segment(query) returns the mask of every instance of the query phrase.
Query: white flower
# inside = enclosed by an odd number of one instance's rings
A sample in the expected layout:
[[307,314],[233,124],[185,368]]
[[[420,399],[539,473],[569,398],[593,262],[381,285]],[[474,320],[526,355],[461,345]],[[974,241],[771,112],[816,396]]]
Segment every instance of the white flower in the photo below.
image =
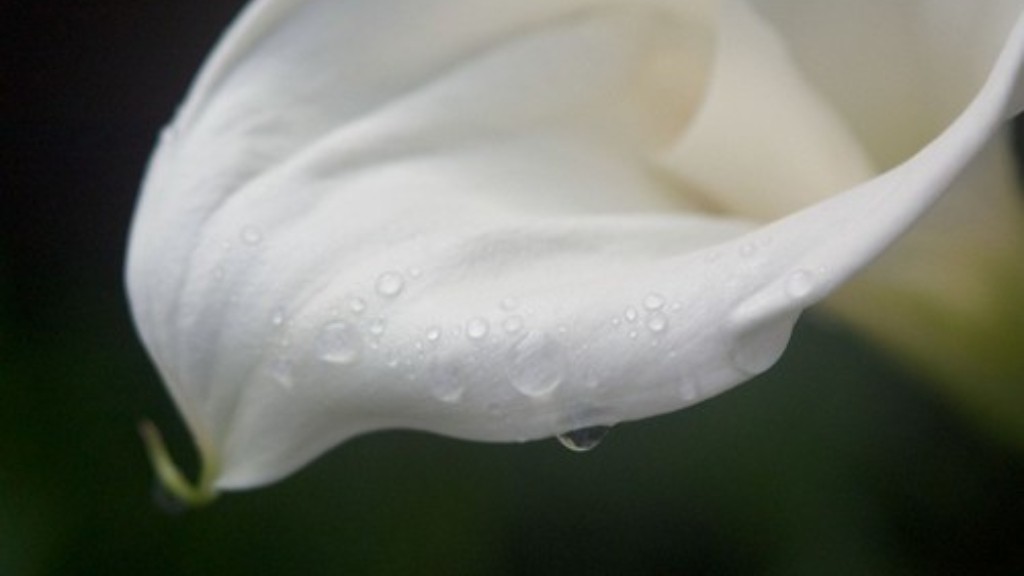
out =
[[[485,2],[467,0],[257,0],[244,12],[211,56],[153,157],[132,231],[127,274],[131,305],[140,333],[197,442],[206,470],[194,489],[172,468],[152,427],[146,433],[163,477],[182,498],[203,499],[217,490],[248,488],[277,480],[353,435],[384,428],[411,428],[482,441],[523,441],[675,411],[721,392],[769,368],[783,351],[796,318],[878,255],[942,194],[1017,109],[1012,101],[1024,50],[1021,2],[831,2],[671,0],[552,0]],[[927,109],[935,123],[907,121]]]

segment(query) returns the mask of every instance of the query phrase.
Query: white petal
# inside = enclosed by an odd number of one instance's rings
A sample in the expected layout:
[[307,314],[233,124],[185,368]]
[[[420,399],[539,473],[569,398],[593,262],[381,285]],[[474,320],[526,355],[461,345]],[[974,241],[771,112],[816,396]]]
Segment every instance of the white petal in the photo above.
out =
[[876,174],[864,150],[837,113],[804,76],[775,30],[742,1],[728,0],[723,2],[717,55],[706,101],[666,158],[666,168],[703,192],[709,204],[726,212],[764,222],[788,214],[870,178]]
[[798,0],[756,0],[753,4],[769,19],[791,46],[797,61],[829,102],[839,109],[868,151],[874,164],[885,169],[902,162],[944,130],[972,99],[989,74],[990,67],[1024,7],[1022,0],[900,0],[878,0],[805,2]]
[[219,467],[218,488],[246,488],[281,478],[347,437],[379,428],[405,427],[479,440],[524,440],[671,411],[716,394],[769,367],[781,353],[798,314],[875,256],[936,198],[1002,122],[1020,64],[1023,27],[1012,37],[992,78],[951,128],[896,170],[765,227],[695,212],[700,200],[667,182],[656,165],[666,145],[693,116],[710,68],[712,23],[707,13],[667,2],[522,2],[481,8],[470,2],[258,2],[236,26],[210,62],[153,162],[133,231],[127,278],[138,328],[206,456]]

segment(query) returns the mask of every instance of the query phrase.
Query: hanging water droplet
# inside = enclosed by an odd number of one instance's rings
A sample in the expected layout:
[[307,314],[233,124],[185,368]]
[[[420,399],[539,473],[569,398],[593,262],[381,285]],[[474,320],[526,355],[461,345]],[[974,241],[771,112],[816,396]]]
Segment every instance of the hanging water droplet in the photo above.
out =
[[643,304],[645,308],[649,310],[656,310],[660,309],[664,306],[666,302],[665,298],[661,295],[656,293],[652,293],[645,297]]
[[575,452],[585,452],[596,448],[607,435],[611,429],[611,426],[593,426],[570,431],[557,436],[560,443],[566,448]]
[[478,317],[470,320],[466,326],[466,333],[467,337],[473,340],[479,340],[485,337],[489,331],[489,323],[483,318]]
[[816,282],[813,272],[805,270],[799,270],[790,275],[786,284],[786,290],[788,295],[795,299],[801,299],[806,297],[814,291]]
[[523,330],[525,324],[524,320],[521,316],[515,315],[505,319],[502,325],[506,333],[511,334],[517,333]]
[[438,326],[432,326],[427,328],[425,335],[427,341],[431,342],[435,342],[439,341],[442,335],[442,329]]
[[360,314],[366,310],[367,304],[365,300],[359,297],[353,297],[349,304],[349,307],[352,312],[356,314]]
[[387,324],[386,320],[383,318],[375,318],[371,320],[368,326],[368,330],[371,335],[378,337],[382,336],[385,333]]
[[636,322],[639,316],[638,311],[633,307],[627,307],[624,314],[625,319],[629,322]]
[[351,364],[357,361],[363,344],[362,340],[354,327],[344,322],[336,322],[325,325],[321,330],[316,341],[317,356],[322,360],[334,364]]
[[500,304],[502,309],[509,312],[514,311],[520,306],[519,302],[516,298],[508,297],[502,300]]
[[263,239],[263,233],[257,228],[252,226],[244,227],[241,233],[241,238],[244,243],[252,246],[261,243]]
[[646,323],[647,327],[651,332],[658,333],[665,331],[668,327],[669,323],[669,319],[667,315],[659,311],[657,311],[650,314],[647,318]]
[[566,365],[566,353],[559,342],[540,332],[530,332],[511,349],[512,356],[507,369],[508,376],[513,387],[525,396],[536,398],[545,396],[557,389],[565,377]]
[[400,294],[404,287],[404,278],[399,272],[393,271],[389,271],[380,275],[377,280],[375,286],[377,293],[384,297],[393,298]]

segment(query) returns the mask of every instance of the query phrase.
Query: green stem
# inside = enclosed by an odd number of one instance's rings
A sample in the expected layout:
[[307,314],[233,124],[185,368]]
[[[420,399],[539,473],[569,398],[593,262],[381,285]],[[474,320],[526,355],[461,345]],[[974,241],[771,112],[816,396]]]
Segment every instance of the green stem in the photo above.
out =
[[202,469],[197,484],[192,484],[179,469],[169,454],[162,435],[156,426],[150,420],[140,422],[139,430],[155,475],[166,491],[180,501],[190,507],[198,507],[211,503],[218,495],[213,486],[215,467],[205,453],[201,454],[202,458]]

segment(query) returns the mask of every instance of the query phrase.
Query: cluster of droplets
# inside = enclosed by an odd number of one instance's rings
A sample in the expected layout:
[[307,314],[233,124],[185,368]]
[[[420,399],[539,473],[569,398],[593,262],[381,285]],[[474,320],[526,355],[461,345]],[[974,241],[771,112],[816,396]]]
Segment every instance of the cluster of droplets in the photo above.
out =
[[653,292],[643,298],[640,306],[628,305],[620,316],[612,318],[611,323],[617,327],[625,327],[627,335],[630,339],[638,339],[644,329],[652,337],[656,339],[669,331],[671,324],[670,313],[679,310],[680,306],[677,302],[669,305],[667,299],[661,294]]

